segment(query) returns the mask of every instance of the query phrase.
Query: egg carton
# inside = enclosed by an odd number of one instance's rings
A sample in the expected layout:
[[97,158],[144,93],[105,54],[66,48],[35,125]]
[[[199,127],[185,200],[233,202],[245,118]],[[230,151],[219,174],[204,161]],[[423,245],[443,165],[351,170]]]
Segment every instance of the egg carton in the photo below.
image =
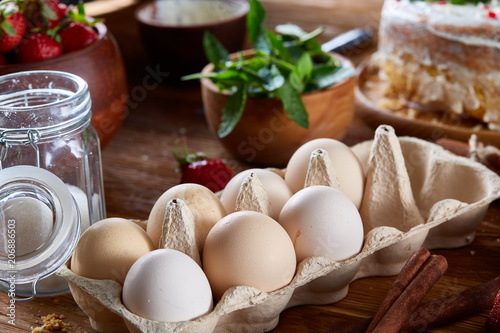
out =
[[[347,295],[350,283],[358,279],[374,276],[388,276],[397,275],[412,253],[420,247],[429,249],[462,247],[474,241],[476,227],[481,223],[490,203],[500,197],[500,177],[481,164],[470,159],[455,155],[432,143],[412,137],[396,137],[393,127],[382,125],[377,129],[374,139],[356,145],[351,148],[362,164],[366,175],[363,202],[360,209],[365,231],[364,245],[360,253],[346,260],[338,261],[325,257],[313,257],[303,260],[298,266],[293,280],[287,285],[275,291],[267,293],[252,287],[238,286],[227,290],[212,312],[190,321],[171,323],[157,322],[140,317],[128,311],[121,301],[121,286],[113,281],[90,279],[76,275],[66,265],[60,268],[57,274],[67,279],[76,302],[89,317],[93,328],[103,332],[123,332],[126,328],[132,332],[261,332],[272,330],[278,323],[280,313],[287,308],[299,305],[323,305],[338,302]],[[277,170],[282,176],[287,170]]]

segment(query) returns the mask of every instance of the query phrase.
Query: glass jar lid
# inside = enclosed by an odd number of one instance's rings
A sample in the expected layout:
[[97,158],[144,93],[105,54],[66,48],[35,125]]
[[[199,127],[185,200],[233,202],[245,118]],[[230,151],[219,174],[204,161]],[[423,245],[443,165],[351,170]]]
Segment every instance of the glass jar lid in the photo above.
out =
[[67,186],[55,175],[47,170],[31,166],[20,165],[0,170],[0,280],[11,286],[18,284],[32,283],[33,295],[27,299],[33,298],[36,293],[36,282],[54,272],[69,259],[78,241],[80,230],[80,214],[76,203]]

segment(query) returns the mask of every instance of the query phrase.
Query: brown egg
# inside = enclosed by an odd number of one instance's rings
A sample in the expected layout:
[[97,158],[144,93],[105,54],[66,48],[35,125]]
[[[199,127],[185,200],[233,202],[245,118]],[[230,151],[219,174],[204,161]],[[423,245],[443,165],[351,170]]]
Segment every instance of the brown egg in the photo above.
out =
[[288,162],[284,179],[289,188],[295,193],[304,188],[305,181],[309,165],[311,155],[313,151],[320,148],[325,150],[328,154],[331,170],[335,175],[339,183],[339,190],[352,200],[358,210],[360,208],[364,190],[364,185],[365,177],[363,168],[357,157],[347,145],[337,140],[326,138],[320,138],[308,142],[297,149]]
[[107,218],[96,223],[90,226],[81,236],[76,247],[71,260],[71,270],[78,275],[94,279],[104,279],[113,280],[123,285],[123,283],[128,271],[135,261],[147,253],[154,250],[155,247],[144,229],[133,222],[122,218]]
[[203,252],[203,267],[211,286],[215,298],[220,299],[226,290],[235,286],[250,286],[266,292],[270,292],[285,286],[291,281],[295,273],[296,265],[296,259],[293,245],[291,239],[281,225],[267,215],[252,211],[240,211],[228,215],[218,222],[208,234]]
[[207,234],[216,222],[226,215],[226,212],[218,197],[210,190],[206,187],[196,184],[188,183],[174,186],[163,193],[153,206],[148,219],[147,228],[147,232],[154,244],[158,247],[160,238],[162,233],[162,228],[167,204],[171,199],[182,199],[193,215],[196,227],[196,241],[198,249],[202,250]]

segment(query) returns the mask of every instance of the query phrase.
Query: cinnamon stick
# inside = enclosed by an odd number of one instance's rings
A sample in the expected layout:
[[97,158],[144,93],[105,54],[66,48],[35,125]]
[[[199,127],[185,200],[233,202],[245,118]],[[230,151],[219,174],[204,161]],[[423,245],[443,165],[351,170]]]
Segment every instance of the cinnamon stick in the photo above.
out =
[[395,301],[387,312],[376,326],[372,333],[398,333],[408,319],[413,311],[416,309],[420,302],[445,272],[447,268],[447,261],[443,256],[432,254],[423,267],[410,283],[406,289],[401,294],[399,298]]
[[410,258],[406,263],[392,285],[385,297],[365,333],[371,333],[379,323],[386,313],[407,287],[429,257],[431,252],[424,248],[420,248],[412,254]]
[[[406,324],[402,327],[401,332],[420,332],[428,328],[435,327],[462,319],[473,313],[483,311],[492,307],[495,299],[496,294],[500,288],[500,276],[498,276],[484,283],[468,289],[460,293],[438,299],[419,305],[409,318]],[[337,324],[334,329],[327,331],[327,333],[364,333],[370,322],[370,318],[347,323]]]
[[492,307],[497,293],[500,288],[500,276],[497,277],[487,282],[454,295],[439,299],[420,305],[414,313],[409,317],[407,322],[403,327],[401,332],[409,332],[422,331],[427,328],[434,327],[461,319],[475,312],[481,311]]
[[445,149],[457,155],[465,157],[469,157],[470,155],[470,148],[468,143],[456,140],[445,138],[441,138],[435,141],[435,143],[439,145]]

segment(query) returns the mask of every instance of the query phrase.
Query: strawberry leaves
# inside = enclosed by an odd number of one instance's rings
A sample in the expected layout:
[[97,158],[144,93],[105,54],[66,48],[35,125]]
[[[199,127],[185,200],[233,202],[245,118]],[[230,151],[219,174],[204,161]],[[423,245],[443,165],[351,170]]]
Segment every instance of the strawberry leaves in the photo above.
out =
[[16,13],[17,9],[16,7],[8,5],[0,5],[0,11],[2,19],[0,25],[0,29],[5,33],[8,35],[12,36],[16,35],[16,31],[8,19],[10,17]]
[[93,19],[95,18],[89,19],[89,18],[85,13],[84,3],[83,2],[79,2],[76,7],[76,11],[75,12],[74,7],[69,10],[68,15],[68,17],[71,21],[76,22],[80,22],[84,24],[89,27],[93,27],[95,24],[104,21],[101,19]]

